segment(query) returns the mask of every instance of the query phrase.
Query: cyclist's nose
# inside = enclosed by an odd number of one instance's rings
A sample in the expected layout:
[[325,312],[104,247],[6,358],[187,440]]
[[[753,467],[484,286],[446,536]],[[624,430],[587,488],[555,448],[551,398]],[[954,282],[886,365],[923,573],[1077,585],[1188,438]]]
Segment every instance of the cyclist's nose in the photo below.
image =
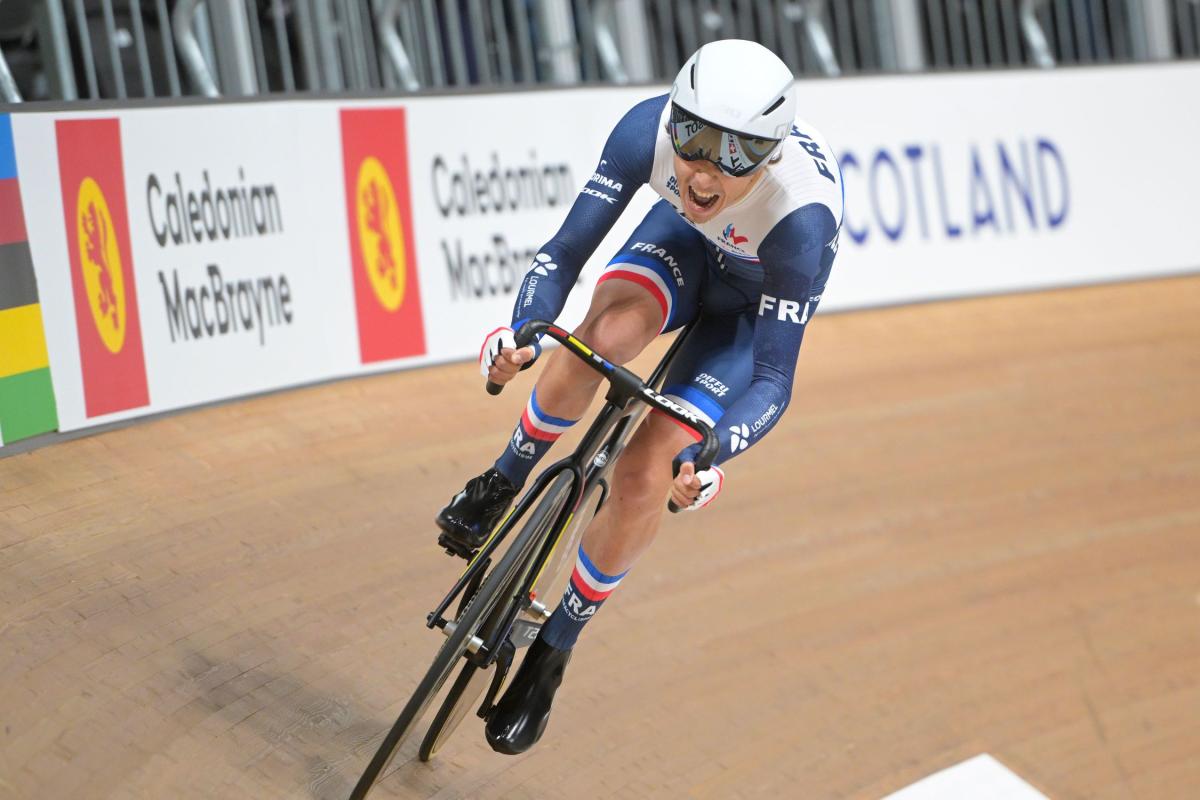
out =
[[694,162],[692,181],[693,185],[699,190],[708,192],[717,190],[721,188],[719,172],[718,168],[710,162],[706,161]]

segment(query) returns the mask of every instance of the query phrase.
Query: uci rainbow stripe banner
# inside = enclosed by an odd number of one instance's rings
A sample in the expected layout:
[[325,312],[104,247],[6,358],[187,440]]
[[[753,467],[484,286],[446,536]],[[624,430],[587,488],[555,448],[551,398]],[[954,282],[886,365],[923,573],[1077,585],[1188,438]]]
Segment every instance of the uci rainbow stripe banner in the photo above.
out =
[[58,426],[56,405],[51,380],[44,329],[20,194],[10,115],[0,113],[0,444],[55,430]]

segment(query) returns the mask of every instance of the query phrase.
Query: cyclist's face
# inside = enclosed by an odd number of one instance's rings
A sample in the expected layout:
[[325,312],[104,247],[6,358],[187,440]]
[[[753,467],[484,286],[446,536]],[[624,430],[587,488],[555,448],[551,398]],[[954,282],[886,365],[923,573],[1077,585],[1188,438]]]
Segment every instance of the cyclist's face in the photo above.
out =
[[724,209],[741,199],[763,173],[762,168],[746,177],[730,177],[711,162],[704,160],[687,161],[675,155],[674,166],[685,216],[693,222],[702,223],[713,219]]

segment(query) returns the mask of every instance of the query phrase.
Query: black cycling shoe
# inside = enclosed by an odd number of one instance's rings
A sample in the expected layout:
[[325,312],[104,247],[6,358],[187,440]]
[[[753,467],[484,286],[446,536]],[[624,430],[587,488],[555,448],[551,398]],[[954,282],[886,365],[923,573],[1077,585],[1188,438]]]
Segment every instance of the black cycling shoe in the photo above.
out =
[[467,483],[463,490],[453,497],[449,504],[438,513],[436,522],[443,532],[438,539],[439,544],[455,554],[468,559],[482,545],[517,493],[518,488],[493,467]]
[[487,741],[494,751],[503,754],[515,755],[525,752],[540,739],[547,725],[554,695],[561,683],[565,669],[571,655],[571,650],[559,650],[538,639],[534,641],[507,691],[489,715],[485,731]]

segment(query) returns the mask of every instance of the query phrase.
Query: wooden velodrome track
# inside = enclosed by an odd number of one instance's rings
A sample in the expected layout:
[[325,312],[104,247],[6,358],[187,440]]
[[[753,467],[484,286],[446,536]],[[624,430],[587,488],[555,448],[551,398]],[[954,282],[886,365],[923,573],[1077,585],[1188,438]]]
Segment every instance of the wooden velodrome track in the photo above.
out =
[[[807,335],[793,408],[772,438],[731,465],[729,489],[708,512],[669,518],[657,543],[584,635],[545,740],[524,758],[495,756],[470,720],[430,766],[418,762],[410,739],[376,797],[703,797],[878,798],[936,770],[986,750],[1052,798],[1195,798],[1200,785],[1200,276],[821,317]],[[528,379],[498,399],[487,398],[468,364],[323,385],[174,416],[0,460],[0,798],[343,798],[440,642],[422,620],[454,575],[456,564],[434,547],[431,517],[446,497],[494,456],[525,401]]]

